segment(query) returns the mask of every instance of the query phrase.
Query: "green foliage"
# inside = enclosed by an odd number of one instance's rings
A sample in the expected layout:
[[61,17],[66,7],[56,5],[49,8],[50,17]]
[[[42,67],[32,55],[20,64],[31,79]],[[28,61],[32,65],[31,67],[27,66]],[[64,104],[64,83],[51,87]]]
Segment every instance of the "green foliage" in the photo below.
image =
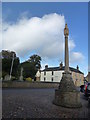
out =
[[24,78],[25,78],[29,77],[34,78],[35,74],[35,72],[36,72],[34,67],[33,64],[32,64],[28,62],[25,62],[20,65],[23,67],[24,70],[23,73]]
[[12,74],[13,76],[17,76],[18,74],[18,67],[20,63],[19,59],[20,58],[16,57],[16,53],[12,51],[11,52],[9,51],[4,51],[3,49],[2,54],[2,75],[4,79],[4,76],[8,74],[9,76],[10,74],[10,72],[12,60],[13,53],[14,54],[14,58],[13,67]]
[[22,63],[21,66],[22,66],[24,70],[23,74],[25,78],[32,77],[30,78],[35,79],[35,75],[38,69],[40,69],[41,65],[41,57],[37,55],[32,55],[28,61]]
[[12,79],[15,80],[17,77],[17,80],[20,76],[21,72],[21,66],[23,69],[23,77],[25,78],[29,78],[29,77],[33,79],[35,78],[35,73],[36,75],[37,70],[41,68],[41,58],[38,54],[37,56],[36,54],[31,56],[28,61],[26,61],[20,64],[19,58],[17,57],[15,52],[12,51],[2,50],[1,54],[2,56],[1,55],[0,59],[2,59],[2,73],[3,79],[7,74],[10,75],[10,71],[13,57],[14,54],[14,59],[12,72],[12,76],[16,77]]
[[8,58],[6,59],[11,58],[13,57],[13,54],[16,59],[16,53],[13,51],[6,50],[2,50],[1,54],[3,58]]
[[32,78],[29,77],[25,79],[27,80],[25,81],[32,82]]
[[4,76],[8,75],[7,74],[7,72],[3,71],[2,72],[2,76],[4,80]]
[[[11,65],[12,61],[12,59],[10,58],[6,59],[8,58],[3,58],[2,61],[2,71],[5,73],[10,74]],[[19,63],[19,58],[15,59],[14,58],[13,67],[12,74],[13,76],[17,76],[18,67]],[[4,76],[4,75],[3,74],[3,76]]]
[[32,55],[29,60],[29,62],[33,64],[36,69],[40,69],[41,67],[41,57],[37,55]]
[[13,81],[18,79],[14,76],[12,76],[11,79]]
[[11,59],[9,59],[3,58],[2,61],[2,71],[6,72],[8,75],[10,73],[11,61]]

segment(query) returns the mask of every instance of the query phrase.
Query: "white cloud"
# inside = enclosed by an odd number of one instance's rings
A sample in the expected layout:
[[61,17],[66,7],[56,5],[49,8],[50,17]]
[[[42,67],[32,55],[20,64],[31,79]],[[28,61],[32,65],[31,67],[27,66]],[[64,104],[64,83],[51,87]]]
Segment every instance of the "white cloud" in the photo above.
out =
[[64,16],[59,15],[59,14],[54,13],[52,14],[45,15],[41,18],[37,17],[33,17],[29,19],[25,18],[19,20],[17,23],[13,24],[4,23],[3,28],[3,49],[7,49],[16,51],[17,52],[19,56],[24,56],[28,51],[32,52],[31,51],[35,50],[41,54],[42,56],[53,57],[58,55],[59,51],[61,51],[63,50],[63,46],[60,47],[59,44],[63,44],[63,30],[65,23],[65,21]]
[[[41,18],[39,17],[34,17],[30,18],[26,17],[27,13],[27,12],[21,15],[21,16],[17,22],[15,23],[9,24],[11,23],[3,23],[3,37],[2,35],[3,43],[3,49],[7,49],[15,51],[18,55],[20,57],[26,57],[24,56],[28,54],[26,53],[30,53],[30,55],[33,51],[40,55],[41,57],[50,59],[51,58],[58,58],[62,59],[64,52],[64,37],[63,32],[65,25],[65,19],[63,15],[58,14],[54,13],[45,15]],[[73,52],[71,56],[71,62],[76,61],[82,58],[83,58],[83,56],[82,54],[78,52]],[[70,53],[75,46],[75,44],[73,40],[69,38],[69,45]]]
[[69,51],[70,51],[74,48],[75,48],[76,45],[75,44],[73,40],[69,38],[69,44],[68,42],[69,46]]
[[70,57],[70,62],[75,63],[73,62],[77,62],[81,63],[84,59],[84,57],[82,53],[78,52],[71,52]]

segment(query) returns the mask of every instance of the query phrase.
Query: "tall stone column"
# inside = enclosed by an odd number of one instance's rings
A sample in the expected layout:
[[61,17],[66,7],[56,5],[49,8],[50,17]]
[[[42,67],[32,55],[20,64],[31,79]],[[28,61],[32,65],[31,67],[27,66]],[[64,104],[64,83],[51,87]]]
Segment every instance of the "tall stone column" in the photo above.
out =
[[65,26],[64,30],[65,40],[65,72],[69,72],[69,57],[68,44],[68,40],[69,30],[66,23]]
[[62,78],[60,83],[59,84],[58,90],[57,88],[55,91],[55,98],[53,102],[55,105],[59,105],[64,107],[77,108],[82,106],[80,100],[80,93],[81,92],[77,91],[72,78],[72,75],[69,71],[69,57],[68,44],[68,40],[69,30],[67,26],[67,24],[65,24],[64,32],[65,38],[65,72],[63,72]]

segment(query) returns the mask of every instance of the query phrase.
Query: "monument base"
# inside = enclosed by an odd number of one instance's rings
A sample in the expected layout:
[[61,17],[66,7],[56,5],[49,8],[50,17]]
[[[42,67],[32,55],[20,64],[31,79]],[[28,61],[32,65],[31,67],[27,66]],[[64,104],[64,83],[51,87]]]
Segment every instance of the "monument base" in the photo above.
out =
[[63,76],[60,83],[59,88],[55,90],[55,98],[53,102],[55,105],[59,105],[65,107],[74,108],[78,108],[82,107],[80,100],[80,92],[76,90],[76,88],[73,82],[72,77],[70,72],[66,73],[64,71]]
[[80,95],[78,91],[76,92],[60,92],[58,88],[56,91],[55,89],[55,100],[53,102],[54,104],[59,106],[71,108],[78,108],[82,107],[82,104],[80,102]]

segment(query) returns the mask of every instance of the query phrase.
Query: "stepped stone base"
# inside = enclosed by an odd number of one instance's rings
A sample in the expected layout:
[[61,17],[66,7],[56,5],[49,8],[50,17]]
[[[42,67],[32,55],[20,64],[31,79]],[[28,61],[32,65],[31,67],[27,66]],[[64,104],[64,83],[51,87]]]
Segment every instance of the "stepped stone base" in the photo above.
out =
[[73,108],[77,108],[82,107],[80,100],[80,93],[81,92],[77,91],[72,79],[71,73],[67,72],[69,73],[63,73],[63,76],[58,89],[55,90],[55,98],[53,102],[55,105],[59,105],[65,107]]
[[80,96],[79,92],[61,92],[57,89],[56,91],[55,89],[55,100],[52,102],[56,105],[59,105],[64,107],[73,108],[78,108],[82,107],[81,103],[80,102]]

